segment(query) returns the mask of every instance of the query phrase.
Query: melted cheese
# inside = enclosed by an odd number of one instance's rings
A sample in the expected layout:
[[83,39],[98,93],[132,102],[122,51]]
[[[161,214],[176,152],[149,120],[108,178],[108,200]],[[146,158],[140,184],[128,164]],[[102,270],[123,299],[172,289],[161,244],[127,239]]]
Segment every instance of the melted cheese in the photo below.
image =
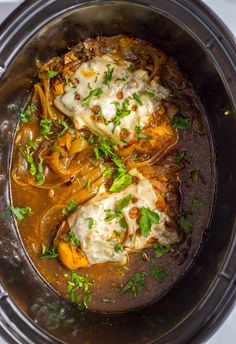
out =
[[[109,262],[118,262],[122,264],[127,263],[129,252],[133,252],[141,250],[148,246],[154,239],[163,245],[172,244],[178,242],[179,237],[176,231],[170,232],[166,230],[166,224],[170,221],[169,217],[165,213],[160,211],[156,208],[157,196],[150,181],[145,178],[136,170],[131,170],[130,175],[139,177],[139,184],[132,184],[126,189],[119,193],[114,193],[102,192],[86,203],[78,208],[76,212],[71,215],[68,220],[70,227],[73,227],[76,237],[81,243],[81,248],[86,255],[90,264]],[[159,224],[153,224],[149,234],[146,238],[140,233],[138,224],[136,220],[130,217],[129,212],[134,207],[140,208],[145,207],[159,214],[160,220]],[[117,215],[111,221],[105,221],[109,209],[109,213],[115,214],[116,202],[129,195],[135,196],[137,200],[135,203],[130,202],[122,211],[125,219],[128,225],[127,231],[121,227]],[[118,243],[122,243],[125,251],[118,253],[115,249]],[[93,218],[94,223],[91,229],[88,228],[88,218]]]
[[[109,55],[105,55],[100,57],[96,57],[86,62],[82,63],[73,75],[73,79],[78,81],[76,85],[66,85],[63,96],[58,96],[55,100],[55,104],[57,108],[68,116],[73,117],[75,126],[78,130],[86,125],[93,134],[112,138],[115,143],[121,146],[125,145],[120,136],[122,129],[129,129],[129,136],[125,141],[129,141],[135,137],[135,128],[138,124],[143,128],[148,122],[149,116],[154,112],[161,100],[169,96],[169,91],[154,81],[150,84],[147,71],[140,69],[133,72],[128,69],[130,64],[129,62],[124,60],[116,61]],[[119,124],[114,129],[114,125],[113,121],[116,115],[116,106],[114,102],[118,102],[121,106],[126,98],[130,102],[128,107],[130,114],[121,119]],[[99,97],[93,96],[88,104],[83,105],[83,100],[89,95],[91,91],[99,88],[103,91]],[[96,121],[93,110],[95,106],[101,110],[104,121]],[[108,70],[113,70],[111,81],[107,84],[104,83],[104,78]],[[142,104],[133,98],[133,94],[138,94]],[[154,95],[153,96],[147,95],[146,90]],[[122,99],[118,98],[122,95]]]

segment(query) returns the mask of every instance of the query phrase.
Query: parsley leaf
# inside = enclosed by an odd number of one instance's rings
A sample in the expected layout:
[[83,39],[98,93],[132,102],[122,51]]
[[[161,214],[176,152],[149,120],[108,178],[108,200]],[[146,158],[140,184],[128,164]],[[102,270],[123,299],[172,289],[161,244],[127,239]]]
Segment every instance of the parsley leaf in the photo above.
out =
[[29,207],[20,208],[18,207],[10,206],[10,208],[13,214],[14,214],[18,221],[21,221],[25,219],[25,215],[29,213],[31,210],[31,208]]
[[68,216],[71,212],[75,211],[77,207],[77,203],[73,201],[70,201],[67,206],[67,207],[62,210],[62,214],[66,216]]
[[69,127],[68,123],[64,120],[57,120],[57,122],[58,124],[63,126],[63,130],[58,134],[58,137],[61,137],[69,128]]
[[113,126],[114,124],[112,131],[114,133],[116,127],[121,124],[121,119],[122,119],[127,116],[131,113],[131,110],[129,108],[129,102],[130,104],[129,98],[126,98],[123,103],[121,103],[117,101],[112,102],[112,104],[114,104],[116,108],[116,114],[114,118],[106,124],[113,123]]
[[150,135],[147,135],[142,132],[141,126],[137,125],[135,128],[136,134],[138,138],[149,140],[152,138]]
[[132,196],[130,193],[129,195],[128,195],[122,199],[116,202],[116,212],[119,213],[130,203]]
[[51,70],[49,71],[48,72],[48,78],[53,78],[58,75],[58,72],[56,71]]
[[183,231],[184,232],[187,234],[191,232],[192,230],[192,223],[187,219],[188,213],[183,211],[179,213],[178,213],[177,217],[177,221],[180,226],[180,227]]
[[30,171],[29,171],[32,176],[35,176],[37,172],[37,169],[33,156],[32,157],[33,152],[30,153],[29,149],[23,150],[20,146],[19,149],[21,153],[29,165],[30,167]]
[[88,105],[93,97],[99,97],[103,92],[101,88],[97,88],[95,89],[91,91],[90,91],[89,95],[82,100],[81,105],[83,106]]
[[32,112],[37,108],[36,104],[32,103],[31,104],[27,106],[26,110],[22,113],[21,112],[20,119],[22,123],[26,123],[30,121],[32,117]]
[[149,271],[149,275],[155,278],[158,282],[162,282],[164,278],[165,278],[167,273],[166,272],[164,269],[156,266],[152,266]]
[[156,252],[154,253],[156,253],[156,257],[159,258],[163,256],[171,251],[171,247],[170,245],[166,246],[163,246],[156,242],[155,244],[154,242],[152,246],[153,248]]
[[154,93],[149,91],[145,91],[144,94],[145,96],[149,97],[153,97],[156,95]]
[[52,246],[48,248],[43,244],[41,244],[41,246],[42,252],[40,258],[43,259],[50,259],[57,258],[59,256],[54,246]]
[[139,93],[133,93],[133,97],[136,101],[138,104],[142,106],[143,104],[139,95],[137,94]]
[[110,176],[113,172],[114,168],[112,167],[107,168],[103,173],[103,176]]
[[188,152],[184,151],[174,157],[175,163],[179,165],[186,160],[187,154],[187,153]]
[[114,72],[114,68],[112,68],[111,69],[110,64],[107,65],[108,70],[104,73],[104,77],[103,82],[105,85],[109,85],[110,81],[111,83],[113,72]]
[[152,211],[148,208],[142,207],[140,210],[141,217],[140,220],[140,229],[143,236],[147,237],[149,234],[150,233],[152,224],[157,224],[160,222],[160,218],[158,214]]
[[135,273],[129,282],[126,283],[121,289],[121,293],[130,293],[134,295],[134,297],[137,297],[138,293],[145,287],[145,282],[144,277],[145,279],[145,273],[140,271],[140,272]]
[[119,243],[119,244],[116,245],[115,250],[117,253],[122,253],[124,250],[124,246],[123,245]]
[[40,130],[40,134],[44,136],[47,140],[49,140],[48,135],[52,133],[51,129],[53,122],[52,120],[48,119],[42,119],[40,122],[40,126],[42,129]]
[[77,239],[75,235],[74,229],[72,228],[70,228],[70,230],[68,234],[63,236],[62,237],[63,241],[68,242],[70,241],[74,246],[80,246],[80,241],[78,240]]
[[[91,292],[91,286],[92,288],[94,282],[89,280],[87,274],[86,276],[80,275],[78,275],[75,271],[71,271],[72,280],[68,281],[67,290],[71,298],[71,302],[75,304],[81,309],[88,308],[89,303],[91,300],[92,295]],[[80,290],[82,294],[78,295],[78,294],[78,290]]]
[[43,175],[44,170],[43,163],[43,158],[40,157],[39,160],[40,158],[40,162],[38,164],[38,172],[35,177],[36,181],[37,184],[40,185],[43,183],[44,176]]
[[175,115],[172,120],[172,127],[176,129],[184,130],[188,130],[190,128],[189,119],[182,116],[179,116]]
[[127,69],[131,72],[133,72],[135,69],[134,65],[132,64],[130,64]]
[[110,192],[114,192],[114,193],[123,191],[124,190],[131,184],[132,184],[132,177],[129,175],[125,173],[123,174],[121,174],[114,178],[114,180],[109,190]]
[[88,217],[90,218],[87,218],[88,222],[88,229],[91,230],[94,224],[94,219],[92,217]]

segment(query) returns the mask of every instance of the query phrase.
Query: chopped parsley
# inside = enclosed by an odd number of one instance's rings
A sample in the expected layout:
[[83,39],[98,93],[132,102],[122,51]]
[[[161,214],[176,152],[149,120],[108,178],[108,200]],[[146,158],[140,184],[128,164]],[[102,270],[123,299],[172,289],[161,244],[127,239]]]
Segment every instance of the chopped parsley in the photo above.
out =
[[132,177],[127,174],[126,172],[126,168],[125,166],[120,159],[117,154],[114,153],[113,148],[115,144],[112,140],[107,140],[102,137],[99,137],[98,142],[98,151],[100,154],[104,154],[104,155],[112,160],[118,168],[118,172],[115,178],[114,179],[109,191],[114,192],[119,192],[127,188],[132,182]]
[[109,167],[111,168],[107,168],[103,173],[103,176],[107,177],[105,176],[111,176],[113,172],[114,168],[113,167]]
[[191,172],[191,178],[193,182],[197,182],[199,181],[201,177],[200,170],[199,168],[196,169]]
[[158,282],[162,282],[163,280],[166,276],[167,275],[166,270],[165,270],[162,268],[156,266],[152,266],[149,271],[149,275],[155,278]]
[[190,128],[189,119],[182,116],[179,116],[175,115],[172,120],[172,127],[176,129],[184,130],[188,130]]
[[166,246],[163,246],[156,242],[155,244],[154,242],[152,246],[155,251],[157,259],[158,258],[159,258],[163,256],[171,251],[171,247],[170,245]]
[[35,177],[36,181],[36,184],[41,185],[43,182],[44,178],[43,174],[44,170],[43,162],[43,158],[40,157],[39,160],[40,158],[40,163],[39,161],[37,168],[38,166],[38,172]]
[[21,153],[29,165],[30,167],[29,173],[33,176],[35,176],[37,172],[37,169],[36,164],[32,155],[33,155],[33,152],[29,152],[31,151],[27,148],[26,150],[23,150],[20,146],[19,149]]
[[110,81],[111,83],[113,72],[114,72],[114,68],[111,68],[110,64],[107,65],[107,70],[104,74],[104,77],[103,82],[105,85],[109,85]]
[[88,217],[90,218],[87,218],[88,222],[88,229],[91,230],[94,224],[94,219],[92,217]]
[[57,258],[59,256],[54,246],[49,247],[49,248],[47,247],[43,244],[41,244],[41,250],[42,250],[40,258],[43,259],[50,259]]
[[130,202],[132,197],[132,195],[130,194],[128,195],[122,199],[116,202],[116,213],[120,213]]
[[177,221],[180,227],[183,231],[183,232],[187,234],[191,232],[192,230],[192,224],[187,218],[187,217],[189,214],[188,212],[182,211],[178,213],[177,217]]
[[41,126],[40,134],[44,136],[47,139],[45,140],[49,140],[48,135],[52,134],[51,128],[53,123],[53,121],[49,119],[42,119],[40,122],[40,128]]
[[104,220],[105,222],[109,222],[115,218],[115,214],[112,213],[111,209],[105,209],[104,211],[106,214],[106,216]]
[[127,98],[122,102],[124,103],[121,103],[117,101],[112,102],[112,104],[114,104],[116,108],[116,113],[115,117],[111,120],[107,122],[107,124],[112,123],[113,123],[113,127],[112,132],[114,133],[116,127],[121,124],[121,119],[122,119],[127,116],[131,113],[131,109],[130,111],[129,106],[130,103],[129,98]]
[[[88,276],[79,275],[74,271],[72,269],[71,274],[71,281],[68,281],[67,290],[70,296],[71,300],[72,303],[76,305],[81,309],[88,308],[88,306],[91,300],[92,295],[91,292],[91,286],[92,288],[94,282],[89,280]],[[80,289],[80,295],[77,294]]]
[[63,236],[62,235],[62,240],[66,242],[70,242],[75,246],[80,246],[80,241],[76,238],[75,233],[73,228],[70,228],[70,230],[68,234]]
[[139,138],[149,140],[152,138],[151,136],[143,133],[141,127],[142,126],[137,125],[135,128],[136,134],[138,139]]
[[87,140],[88,143],[90,144],[94,144],[94,139],[92,135],[90,135],[90,136]]
[[58,134],[58,138],[59,137],[63,136],[65,132],[69,129],[69,127],[68,123],[64,120],[57,120],[57,123],[62,126],[63,126],[63,127],[62,131]]
[[88,105],[93,97],[97,97],[101,96],[101,95],[103,92],[101,88],[97,88],[95,89],[90,91],[89,95],[82,100],[81,105],[83,106]]
[[56,71],[51,70],[49,71],[48,72],[48,78],[53,78],[58,75],[58,72]]
[[25,207],[21,208],[12,206],[10,206],[10,208],[13,214],[14,214],[18,221],[21,221],[25,219],[25,215],[27,215],[31,210],[31,208],[29,207]]
[[153,97],[156,95],[154,93],[149,91],[145,91],[144,94],[145,96],[149,97]]
[[134,65],[132,64],[130,64],[127,69],[131,72],[133,72],[135,69]]
[[117,253],[122,253],[124,250],[124,246],[123,245],[119,243],[119,244],[116,245],[115,250]]
[[89,178],[86,183],[86,187],[89,192],[91,189],[91,181]]
[[174,157],[175,163],[179,165],[183,162],[186,161],[187,153],[188,152],[184,151]]
[[138,297],[137,296],[142,289],[145,288],[145,273],[140,271],[140,272],[135,273],[131,279],[121,288],[121,293],[130,293],[134,295],[134,297]]
[[78,204],[76,202],[72,201],[70,201],[67,206],[67,207],[62,210],[62,214],[66,216],[67,216],[71,213],[76,210]]
[[131,184],[132,184],[132,177],[129,175],[125,173],[121,173],[116,177],[115,177],[113,182],[109,190],[110,192],[114,192],[115,193],[120,192],[124,190]]
[[142,106],[143,104],[139,95],[137,94],[139,93],[133,93],[133,99],[136,100],[137,103]]
[[100,159],[100,155],[98,147],[95,147],[94,150],[94,152],[96,160],[99,160]]
[[116,81],[124,81],[124,82],[128,80],[128,78],[126,75],[125,77],[117,78],[116,77]]
[[21,113],[20,117],[20,121],[23,123],[25,123],[29,122],[32,118],[32,112],[36,110],[37,108],[36,104],[32,103],[29,105],[28,105],[25,111]]
[[140,212],[141,216],[140,221],[139,223],[141,232],[144,237],[148,237],[149,233],[150,233],[152,224],[157,224],[160,222],[160,218],[158,214],[149,209],[150,208],[141,207]]
[[204,202],[202,200],[195,198],[192,200],[191,212],[193,212],[197,210],[202,206]]

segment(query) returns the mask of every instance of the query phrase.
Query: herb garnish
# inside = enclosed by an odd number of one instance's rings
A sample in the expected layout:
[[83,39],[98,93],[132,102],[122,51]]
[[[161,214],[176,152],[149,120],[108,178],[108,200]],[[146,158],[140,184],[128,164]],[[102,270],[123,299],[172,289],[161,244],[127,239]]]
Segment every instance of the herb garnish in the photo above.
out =
[[30,152],[29,148],[28,146],[26,150],[23,150],[20,146],[19,149],[21,153],[29,165],[30,166],[30,170],[29,173],[33,176],[35,176],[37,172],[37,168],[33,157],[33,152]]
[[114,168],[112,167],[107,168],[103,173],[103,176],[108,176],[112,175]]
[[151,136],[143,133],[141,127],[142,126],[137,125],[135,128],[136,134],[138,138],[149,140],[152,138]]
[[176,129],[184,130],[188,130],[190,128],[189,119],[182,116],[179,116],[175,115],[172,120],[172,127]]
[[180,226],[180,227],[183,231],[184,232],[187,234],[191,232],[192,230],[192,224],[187,218],[187,217],[189,214],[189,212],[182,211],[178,213],[177,217],[177,221]]
[[125,229],[126,227],[127,229],[128,225],[126,221],[122,212],[123,209],[130,203],[132,196],[130,193],[129,195],[128,195],[122,199],[116,202],[116,215],[117,215],[119,219],[119,223],[121,227]]
[[154,93],[149,91],[145,91],[144,94],[145,96],[149,97],[153,97],[156,95]]
[[191,178],[193,182],[197,182],[199,181],[201,177],[200,170],[199,168],[196,169],[191,172]]
[[106,72],[104,73],[104,77],[103,82],[105,85],[109,85],[110,81],[111,83],[113,72],[114,72],[114,68],[111,68],[110,64],[108,64],[107,67],[108,68]]
[[130,103],[129,98],[127,98],[122,102],[124,103],[121,103],[117,101],[112,102],[112,104],[114,104],[116,108],[116,113],[115,117],[111,120],[107,122],[107,124],[112,123],[114,124],[112,131],[114,133],[116,127],[121,124],[121,119],[122,119],[127,116],[131,113],[131,109],[130,111],[129,106]]
[[91,181],[89,178],[86,183],[86,187],[89,192],[91,189]]
[[51,129],[53,122],[52,120],[48,119],[42,119],[40,122],[40,126],[42,129],[40,130],[40,134],[44,136],[47,139],[45,140],[49,140],[48,135],[52,133]]
[[182,152],[174,157],[175,163],[179,165],[183,162],[186,161],[187,153],[186,151],[182,151]]
[[171,251],[171,247],[170,245],[166,246],[163,246],[156,242],[155,244],[154,242],[152,246],[153,248],[156,252],[154,253],[156,253],[156,257],[159,258],[163,256]]
[[21,221],[25,219],[25,215],[27,215],[31,210],[31,208],[29,207],[20,208],[18,207],[10,206],[10,208],[13,214],[14,214],[18,221]]
[[120,173],[116,178],[115,176],[113,183],[110,188],[109,191],[115,193],[120,192],[124,190],[131,184],[132,184],[132,177],[129,175],[125,173]]
[[44,177],[43,174],[44,170],[43,163],[43,158],[40,157],[39,160],[40,158],[40,162],[38,164],[38,172],[35,177],[36,181],[36,184],[41,185],[43,182]]
[[140,212],[141,216],[139,226],[140,224],[140,229],[143,236],[148,237],[149,233],[150,233],[152,224],[157,224],[160,222],[160,218],[158,214],[149,209],[150,208],[141,207]]
[[126,283],[121,289],[121,293],[131,293],[135,296],[133,297],[137,297],[138,293],[145,287],[145,281],[144,279],[146,274],[145,273],[140,271],[140,272],[135,273],[129,282]]
[[162,268],[156,266],[152,266],[149,271],[149,275],[155,278],[158,282],[162,282],[164,278],[165,278],[167,273],[165,272],[167,271]]
[[58,72],[56,71],[51,70],[49,71],[48,72],[48,78],[53,78],[58,75]]
[[88,222],[88,229],[91,230],[94,224],[94,219],[92,217],[88,217],[90,218],[87,218]]
[[[88,308],[89,303],[91,300],[92,295],[90,290],[93,285],[94,282],[89,280],[87,274],[86,276],[80,275],[79,275],[74,271],[72,269],[71,274],[72,280],[68,281],[68,285],[67,289],[71,299],[71,302],[75,304],[80,308]],[[83,291],[82,292],[79,296],[77,292],[79,290]]]
[[119,244],[116,245],[115,250],[117,253],[122,253],[124,250],[124,246],[123,245],[119,243]]
[[100,154],[104,154],[104,155],[112,160],[118,168],[118,172],[111,186],[109,191],[114,192],[119,192],[123,190],[132,183],[132,178],[130,175],[126,174],[126,168],[118,156],[118,155],[113,152],[114,142],[111,140],[107,140],[102,137],[99,137],[98,142],[98,149]]
[[59,256],[54,246],[49,247],[49,248],[47,247],[43,244],[41,244],[42,253],[41,254],[40,258],[43,259],[50,259],[57,258]]
[[137,94],[139,93],[133,93],[133,99],[135,99],[138,104],[142,106],[143,104],[139,95]]
[[83,106],[88,105],[93,97],[99,97],[103,92],[101,88],[97,88],[95,89],[91,91],[90,91],[89,95],[82,100],[81,105]]
[[67,207],[62,210],[62,214],[66,216],[67,216],[71,213],[76,210],[78,204],[76,202],[72,201],[70,201],[67,206]]
[[70,230],[68,234],[63,236],[62,235],[62,240],[66,242],[70,242],[69,241],[75,246],[80,246],[80,241],[76,238],[75,233],[73,228],[70,228]]
[[109,222],[112,221],[115,217],[115,216],[111,211],[111,209],[105,209],[104,211],[106,214],[106,216],[104,220],[105,222]]
[[22,113],[21,112],[20,119],[22,123],[26,123],[30,121],[32,117],[32,112],[34,112],[37,108],[36,104],[32,103],[31,104],[27,106],[26,110]]
[[61,137],[69,128],[69,127],[68,123],[64,120],[57,120],[56,122],[60,125],[64,126],[63,127],[62,131],[58,134],[58,137]]
[[133,72],[135,69],[134,65],[132,64],[130,64],[127,69],[131,72]]

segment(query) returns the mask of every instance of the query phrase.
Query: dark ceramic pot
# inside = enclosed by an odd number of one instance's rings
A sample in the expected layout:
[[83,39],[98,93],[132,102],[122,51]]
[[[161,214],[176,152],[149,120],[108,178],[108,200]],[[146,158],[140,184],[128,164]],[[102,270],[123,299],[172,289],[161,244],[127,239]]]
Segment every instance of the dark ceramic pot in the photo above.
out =
[[[229,312],[235,299],[236,266],[235,225],[236,203],[236,119],[234,115],[236,107],[236,48],[233,38],[218,18],[211,13],[199,0],[135,0],[131,1],[107,0],[32,0],[24,2],[3,24],[0,31],[0,85],[1,89],[0,98],[0,167],[0,275],[2,283],[0,289],[0,333],[8,343],[56,343],[60,342],[73,343],[109,344],[180,343],[200,343],[213,333]],[[212,220],[206,232],[204,243],[188,272],[168,294],[155,303],[141,310],[118,315],[110,315],[87,312],[79,312],[60,298],[43,280],[36,272],[23,248],[15,223],[8,208],[11,197],[9,174],[13,139],[21,108],[27,97],[32,78],[34,57],[44,60],[64,51],[82,39],[99,35],[113,35],[121,33],[138,37],[157,45],[177,60],[180,66],[189,76],[204,105],[213,136],[216,157],[217,173],[217,185]]]

